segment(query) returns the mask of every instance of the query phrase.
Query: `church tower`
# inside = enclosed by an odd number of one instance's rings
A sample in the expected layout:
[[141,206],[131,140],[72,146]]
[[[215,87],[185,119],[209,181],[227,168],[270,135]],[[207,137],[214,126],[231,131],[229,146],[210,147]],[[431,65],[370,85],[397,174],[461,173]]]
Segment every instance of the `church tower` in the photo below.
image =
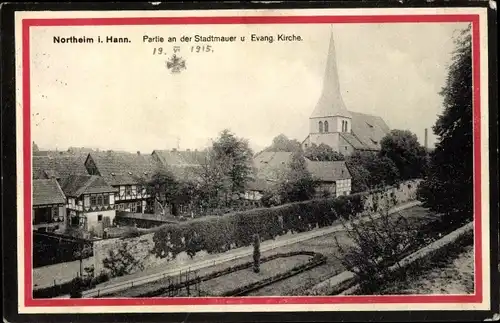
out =
[[341,95],[336,59],[335,46],[332,32],[331,32],[328,52],[322,90],[321,95],[316,106],[309,119],[309,135],[303,143],[304,149],[313,144],[318,145],[322,143],[326,144],[331,147],[336,151],[340,151],[340,133],[350,133],[352,117],[346,107]]

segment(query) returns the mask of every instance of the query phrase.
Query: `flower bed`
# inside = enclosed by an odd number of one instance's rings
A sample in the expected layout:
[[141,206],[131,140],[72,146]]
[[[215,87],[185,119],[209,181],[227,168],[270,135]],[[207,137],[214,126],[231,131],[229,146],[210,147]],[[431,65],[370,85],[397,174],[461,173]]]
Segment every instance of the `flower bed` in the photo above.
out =
[[[226,294],[236,293],[238,294],[250,291],[261,287],[276,281],[286,278],[324,263],[326,261],[326,257],[319,253],[306,251],[293,251],[295,252],[280,253],[261,258],[261,263],[263,264],[277,259],[298,256],[309,256],[310,258],[308,262],[292,268],[284,272],[269,277],[262,281],[253,282],[245,286],[239,287],[225,292],[223,296],[230,296]],[[165,285],[153,291],[149,291],[135,296],[136,297],[157,297],[168,294],[172,290],[179,290],[195,284],[197,284],[219,278],[241,270],[249,269],[253,266],[253,262],[245,262],[247,263],[238,264],[219,271],[213,272],[197,278],[166,286]],[[100,297],[109,297],[114,295],[103,295]]]

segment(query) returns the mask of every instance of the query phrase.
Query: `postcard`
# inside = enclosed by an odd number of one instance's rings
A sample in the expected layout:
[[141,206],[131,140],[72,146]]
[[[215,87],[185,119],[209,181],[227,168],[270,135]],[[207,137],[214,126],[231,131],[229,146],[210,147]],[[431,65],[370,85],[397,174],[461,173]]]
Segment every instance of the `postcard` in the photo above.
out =
[[488,9],[470,8],[269,9],[241,10],[16,11],[15,18],[17,183],[18,313],[98,313],[414,311],[491,311],[491,264],[489,132]]

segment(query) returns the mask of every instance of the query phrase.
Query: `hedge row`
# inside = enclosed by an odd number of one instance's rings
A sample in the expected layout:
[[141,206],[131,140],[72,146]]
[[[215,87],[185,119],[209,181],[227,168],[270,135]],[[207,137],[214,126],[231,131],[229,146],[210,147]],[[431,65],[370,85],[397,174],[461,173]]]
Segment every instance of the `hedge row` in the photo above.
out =
[[[153,237],[154,245],[152,253],[158,257],[174,257],[181,252],[185,252],[192,257],[199,251],[203,250],[210,254],[224,252],[230,249],[251,245],[253,235],[258,233],[263,241],[273,239],[284,234],[309,231],[318,227],[330,226],[339,216],[348,217],[365,211],[365,205],[373,211],[378,203],[382,202],[381,195],[390,195],[387,188],[327,199],[319,199],[293,203],[270,208],[262,208],[241,212],[232,213],[221,216],[208,216],[190,221],[166,225],[155,232]],[[395,200],[395,195],[392,191],[390,198]],[[399,188],[402,186],[398,185],[389,189]]]

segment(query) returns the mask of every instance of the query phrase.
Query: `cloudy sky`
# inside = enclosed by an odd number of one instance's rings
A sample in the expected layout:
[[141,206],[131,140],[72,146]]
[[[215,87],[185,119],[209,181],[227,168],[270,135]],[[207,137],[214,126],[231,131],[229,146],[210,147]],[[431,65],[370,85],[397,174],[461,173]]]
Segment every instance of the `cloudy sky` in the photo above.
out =
[[[256,151],[270,144],[273,138],[281,133],[301,141],[308,135],[308,119],[320,95],[330,32],[334,34],[342,96],[349,110],[378,115],[384,118],[390,128],[408,129],[415,133],[423,143],[424,129],[429,127],[430,145],[435,141],[431,128],[441,110],[442,99],[438,94],[444,83],[453,45],[452,38],[456,30],[466,26],[459,24],[419,24],[252,25],[181,26],[67,27],[37,27],[32,30],[32,137],[40,148],[65,150],[70,146],[149,152],[154,149],[187,148],[203,148],[225,128],[248,140]],[[190,47],[196,43],[143,43],[143,35],[168,37],[175,36],[179,42],[181,35],[247,36],[247,42],[211,43],[213,53],[191,53]],[[131,44],[53,44],[53,36],[95,36],[129,37]],[[249,42],[250,34],[275,36],[279,33],[301,35],[303,42]],[[185,60],[187,69],[178,74],[172,74],[166,67],[166,62],[173,52],[173,45],[180,45],[180,56]],[[164,55],[153,55],[154,47],[163,47]]]

